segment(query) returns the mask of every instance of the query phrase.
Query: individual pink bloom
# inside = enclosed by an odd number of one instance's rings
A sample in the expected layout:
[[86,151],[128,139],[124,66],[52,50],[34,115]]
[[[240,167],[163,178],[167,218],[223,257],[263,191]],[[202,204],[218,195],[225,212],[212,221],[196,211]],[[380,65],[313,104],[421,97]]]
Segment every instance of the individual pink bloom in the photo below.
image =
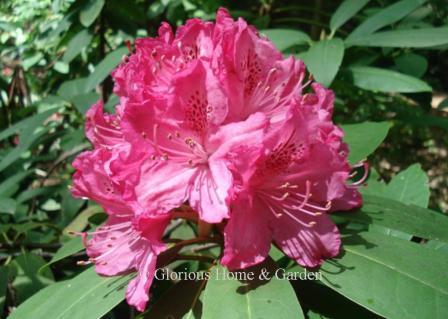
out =
[[[165,250],[165,245],[161,242],[161,238],[166,227],[170,219],[168,215],[145,218],[135,218],[132,213],[127,214],[123,213],[118,217],[111,215],[105,224],[94,231],[90,233],[83,233],[84,240],[88,256],[90,257],[88,262],[81,262],[81,264],[93,263],[98,274],[105,276],[113,276],[125,274],[133,271],[137,271],[137,276],[129,282],[126,292],[126,297],[128,304],[143,312],[149,299],[149,290],[154,276],[157,258],[158,255]],[[87,235],[92,235],[91,239],[87,240]]]
[[301,95],[304,86],[305,68],[303,62],[292,57],[283,60],[282,55],[269,40],[259,34],[255,28],[249,25],[241,18],[234,22],[227,11],[221,8],[217,14],[214,33],[215,51],[212,64],[225,88],[228,94],[230,107],[228,121],[243,120],[255,112],[264,112],[271,121],[275,122],[283,119],[291,99]]
[[126,182],[113,180],[107,173],[105,167],[105,163],[109,162],[112,155],[107,150],[101,149],[97,150],[84,152],[79,155],[72,164],[76,171],[73,177],[73,184],[71,188],[72,195],[74,196],[93,200],[103,207],[107,213],[112,214],[119,215],[129,210],[130,205],[124,201],[125,194],[129,193],[129,200],[132,196],[128,188]]
[[101,161],[108,176],[112,179],[118,181],[135,181],[138,176],[141,162],[144,158],[144,154],[141,150],[135,149],[131,152],[131,145],[124,137],[121,126],[122,108],[121,104],[116,106],[116,114],[108,114],[103,112],[103,102],[100,100],[89,109],[86,114],[86,135],[95,148],[104,150]]
[[123,63],[112,73],[115,83],[114,92],[121,97],[125,97],[132,101],[144,101],[156,95],[164,95],[168,93],[171,87],[173,76],[186,68],[193,62],[200,58],[209,58],[213,51],[212,42],[211,38],[213,29],[213,24],[209,22],[205,22],[199,19],[191,19],[184,25],[179,27],[174,38],[171,28],[167,23],[163,23],[159,29],[159,36],[155,38],[149,38],[137,39],[135,43],[136,52],[129,57],[125,58]]
[[[338,230],[327,215],[333,201],[342,200],[355,190],[346,185],[351,169],[347,162],[345,153],[340,153],[335,149],[333,143],[328,144],[325,138],[328,133],[322,134],[322,129],[327,129],[325,124],[322,128],[316,119],[319,115],[318,109],[305,108],[293,103],[287,119],[281,126],[266,137],[265,145],[268,151],[262,152],[254,152],[252,156],[258,156],[255,161],[256,171],[250,166],[243,167],[236,161],[234,169],[239,170],[241,186],[232,203],[232,212],[225,230],[225,248],[222,263],[232,269],[245,268],[262,261],[268,254],[272,240],[291,258],[306,267],[315,267],[321,264],[324,259],[336,256],[339,252],[340,240]],[[347,209],[361,205],[359,193],[355,199],[345,205]],[[251,174],[243,173],[249,167]]]
[[[242,123],[222,125],[228,113],[227,100],[211,70],[201,60],[197,60],[186,69],[175,76],[173,80],[173,94],[169,96],[168,107],[158,107],[154,101],[141,104],[130,104],[124,108],[123,129],[134,148],[147,150],[148,158],[142,165],[139,185],[134,189],[142,211],[149,213],[159,212],[164,213],[187,202],[200,214],[201,219],[210,223],[217,223],[228,217],[228,200],[232,190],[233,181],[225,153],[240,143],[250,143],[254,135],[262,135],[267,124],[264,114],[255,114]],[[160,116],[158,109],[167,110]]]
[[[165,249],[165,245],[161,241],[163,233],[170,219],[168,214],[150,217],[136,217],[132,208],[135,198],[127,183],[123,181],[119,182],[109,177],[105,169],[104,162],[108,161],[111,155],[106,149],[99,149],[80,154],[73,164],[76,170],[73,179],[72,194],[76,197],[84,197],[95,201],[103,207],[109,216],[106,223],[90,233],[77,233],[83,236],[89,258],[89,262],[81,262],[81,264],[93,263],[98,274],[106,276],[112,276],[127,273],[135,270],[139,273],[129,284],[126,294],[127,302],[143,312],[148,300],[148,293],[154,274],[157,255]],[[87,235],[92,235],[91,239],[87,241]]]

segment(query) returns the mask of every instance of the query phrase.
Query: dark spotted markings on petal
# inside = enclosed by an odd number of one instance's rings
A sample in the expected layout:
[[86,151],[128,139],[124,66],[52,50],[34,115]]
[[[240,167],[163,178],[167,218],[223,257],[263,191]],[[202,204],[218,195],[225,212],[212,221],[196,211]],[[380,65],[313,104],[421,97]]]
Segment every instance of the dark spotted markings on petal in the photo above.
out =
[[204,93],[200,93],[197,89],[187,100],[188,106],[186,112],[186,120],[190,128],[194,131],[200,134],[204,133],[207,128],[207,124],[211,113],[213,109],[211,105],[209,105],[207,98]]
[[241,63],[241,67],[245,74],[244,85],[244,90],[245,96],[251,95],[256,87],[260,80],[261,74],[262,69],[257,56],[255,52],[249,49],[246,56],[242,59]]

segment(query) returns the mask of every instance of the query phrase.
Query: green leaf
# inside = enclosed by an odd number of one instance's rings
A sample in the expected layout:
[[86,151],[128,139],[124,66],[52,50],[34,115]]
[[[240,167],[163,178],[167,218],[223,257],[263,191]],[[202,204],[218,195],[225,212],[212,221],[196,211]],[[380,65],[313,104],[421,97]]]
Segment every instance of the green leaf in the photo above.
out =
[[346,46],[362,46],[385,47],[423,48],[444,45],[448,44],[448,27],[440,27],[436,28],[432,28],[412,29],[388,31],[374,33],[369,35],[365,35],[354,37],[345,41]]
[[86,78],[78,78],[80,79],[70,80],[63,83],[62,83],[57,92],[58,95],[70,102],[73,97],[85,94],[90,91],[86,89],[86,84],[88,79]]
[[362,23],[348,36],[346,40],[350,41],[350,39],[367,35],[372,33],[388,25],[390,25],[400,20],[416,9],[426,2],[426,0],[403,0],[395,3],[381,10],[377,13],[368,18]]
[[11,198],[8,198],[0,197],[0,213],[14,214],[17,204],[15,200]]
[[55,254],[50,261],[39,269],[39,272],[44,271],[42,270],[46,268],[52,264],[57,262],[78,252],[84,249],[83,243],[82,242],[81,237],[74,237],[69,240],[62,245]]
[[31,171],[25,171],[16,174],[3,181],[0,185],[0,197],[6,197],[11,196],[18,190],[19,186],[18,184],[25,178],[33,172]]
[[319,82],[328,87],[330,85],[337,73],[341,64],[344,54],[344,44],[342,40],[337,38],[320,41],[313,45],[302,57],[305,63],[315,79]]
[[95,20],[99,15],[105,3],[105,0],[88,0],[87,2],[81,10],[79,15],[79,19],[82,25],[86,27],[89,27]]
[[357,124],[347,124],[341,126],[345,133],[344,140],[349,146],[349,154],[348,158],[350,163],[354,164],[364,159],[374,151],[382,142],[386,137],[391,126],[391,123],[387,122],[364,122]]
[[12,135],[21,133],[25,129],[33,128],[37,128],[41,124],[52,114],[56,112],[57,108],[52,108],[44,112],[36,114],[16,123],[7,129],[0,132],[0,141]]
[[255,278],[246,282],[241,282],[236,279],[227,278],[231,273],[225,268],[220,265],[212,268],[208,282],[204,291],[202,302],[203,308],[202,319],[211,319],[230,318],[235,319],[258,318],[280,318],[284,319],[295,318],[304,318],[300,305],[292,287],[287,280],[281,280],[273,276],[270,281],[262,281],[257,277],[260,273],[261,268],[246,270],[244,272],[254,271]]
[[363,206],[358,211],[354,212],[341,213],[335,214],[335,218],[341,218],[348,221],[369,225],[373,224],[399,231],[428,240],[436,240],[444,242],[448,242],[448,216],[434,211],[417,206],[404,204],[388,198],[371,195],[363,195],[364,202]]
[[101,277],[97,275],[92,267],[79,275],[72,279],[54,284],[40,291],[34,295],[12,312],[8,319],[39,318],[66,319],[96,319],[100,318],[108,312],[124,299],[125,295],[125,286],[133,275],[127,275],[119,277]]
[[68,44],[63,56],[62,57],[62,61],[66,63],[70,63],[79,53],[89,45],[93,37],[93,35],[86,29],[84,29],[77,34],[72,38]]
[[38,274],[38,270],[46,263],[41,257],[31,253],[25,253],[16,258],[13,263],[17,268],[17,274],[12,284],[17,292],[17,299],[22,302],[43,288],[54,282],[53,273],[48,269],[40,274]]
[[22,64],[25,71],[26,71],[33,66],[39,62],[45,56],[40,52],[39,52],[34,55],[25,59]]
[[9,267],[7,266],[0,266],[0,311],[1,313],[4,308],[4,307],[6,296],[7,287],[8,283],[9,273]]
[[56,191],[60,189],[60,185],[57,185],[53,186],[48,186],[37,188],[31,188],[22,192],[16,197],[17,203],[23,203],[38,196],[53,194]]
[[428,207],[429,199],[429,191],[428,178],[425,172],[421,169],[420,164],[413,164],[393,178],[389,184],[387,184],[379,179],[378,173],[374,170],[372,170],[369,178],[367,187],[360,188],[363,195],[371,195],[385,197],[407,204],[411,204],[425,208]]
[[268,37],[275,45],[278,50],[283,51],[291,47],[296,45],[307,44],[311,42],[310,38],[307,34],[303,32],[298,30],[286,29],[267,29],[259,31]]
[[[309,319],[318,318],[347,319],[378,319],[378,316],[346,298],[323,284],[318,280],[290,280],[297,294],[300,301],[310,309],[307,314]],[[310,311],[314,312],[310,315]]]
[[53,69],[62,74],[67,74],[69,71],[69,65],[66,63],[62,61],[59,61],[55,63]]
[[353,77],[353,81],[355,85],[363,89],[384,92],[399,92],[403,93],[424,92],[431,92],[432,88],[426,83],[414,77],[393,71],[374,67],[366,67],[359,66],[355,67],[349,67]]
[[330,22],[330,27],[333,32],[340,27],[351,18],[365,6],[370,0],[345,0],[337,9],[335,13],[332,16]]
[[94,215],[103,212],[103,210],[100,206],[94,205],[87,208],[78,214],[76,218],[65,228],[64,232],[66,233],[83,231],[88,224],[89,218]]
[[96,92],[92,92],[88,93],[74,96],[71,99],[71,101],[79,112],[84,115],[88,109],[96,102],[97,102],[100,97],[101,96],[97,93]]
[[437,107],[437,109],[441,110],[447,108],[448,108],[448,98],[446,98],[442,101],[441,101]]
[[37,131],[35,127],[27,127],[20,135],[20,141],[19,145],[9,152],[1,159],[0,164],[0,172],[6,168],[10,165],[15,161],[20,158],[20,156],[30,148],[34,142],[47,133],[45,129],[43,130]]
[[[198,310],[194,310],[190,311],[191,308],[195,308],[196,303],[202,290],[205,285],[206,281],[185,280],[181,280],[170,288],[166,293],[161,296],[145,315],[145,318],[149,319],[158,318],[189,318],[189,313],[192,313],[190,318],[194,318],[193,312]],[[172,301],[176,299],[176,303]]]
[[448,311],[448,276],[445,275],[447,258],[446,253],[428,248],[422,245],[374,232],[362,232],[343,237],[343,252],[335,259],[325,262],[321,269],[323,283],[353,301],[386,318],[445,318]]
[[93,72],[88,78],[86,82],[85,87],[86,91],[88,92],[92,90],[106,78],[111,72],[121,61],[124,55],[129,53],[127,48],[123,47],[108,54],[95,68]]
[[395,58],[395,62],[397,69],[403,73],[416,77],[421,77],[426,71],[428,67],[428,61],[424,56],[413,53],[408,53]]
[[369,190],[368,186],[365,192],[363,189],[363,194],[369,194],[388,198],[396,200],[406,204],[411,204],[425,208],[428,206],[430,194],[427,175],[421,168],[420,164],[415,164],[410,166],[405,170],[401,172],[391,180],[391,182],[386,186],[382,187],[380,194],[377,190]]

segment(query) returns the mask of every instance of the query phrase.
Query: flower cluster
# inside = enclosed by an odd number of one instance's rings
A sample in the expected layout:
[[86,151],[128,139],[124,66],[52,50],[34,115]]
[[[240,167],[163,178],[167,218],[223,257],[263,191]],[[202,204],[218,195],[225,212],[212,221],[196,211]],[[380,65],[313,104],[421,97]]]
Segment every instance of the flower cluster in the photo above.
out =
[[188,21],[173,34],[169,24],[162,23],[157,37],[140,39],[135,42],[135,51],[113,73],[114,93],[121,98],[114,115],[103,113],[102,101],[93,105],[87,114],[86,134],[95,149],[80,154],[73,164],[76,170],[72,191],[74,196],[88,198],[100,204],[109,215],[108,222],[93,232],[83,234],[88,254],[98,273],[110,276],[135,270],[139,273],[129,284],[126,295],[129,304],[143,311],[148,300],[148,292],[154,273],[157,255],[165,249],[162,237],[175,209],[187,204],[195,211],[202,223],[223,224],[224,248],[221,263],[231,269],[245,268],[265,260],[273,241],[287,255],[305,267],[317,267],[327,258],[337,255],[340,247],[339,232],[326,213],[335,210],[348,209],[361,205],[361,198],[354,185],[348,185],[351,168],[347,161],[347,147],[342,141],[343,132],[332,123],[333,93],[308,77],[303,63],[292,57],[285,59],[272,43],[242,19],[234,21],[225,9],[219,9],[215,23],[194,19]]

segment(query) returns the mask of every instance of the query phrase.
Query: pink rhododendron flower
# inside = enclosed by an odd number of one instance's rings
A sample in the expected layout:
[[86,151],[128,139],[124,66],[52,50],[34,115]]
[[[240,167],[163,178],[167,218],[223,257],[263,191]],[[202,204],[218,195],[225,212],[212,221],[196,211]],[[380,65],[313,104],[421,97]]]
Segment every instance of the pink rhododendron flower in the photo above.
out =
[[[164,231],[170,219],[170,215],[164,215],[144,218],[136,217],[131,207],[133,200],[131,196],[126,196],[126,183],[110,179],[105,169],[105,164],[110,158],[111,154],[106,149],[98,149],[93,152],[85,152],[78,156],[73,165],[77,170],[74,176],[74,182],[72,192],[74,196],[90,198],[102,206],[109,215],[107,222],[102,226],[90,233],[80,233],[83,237],[89,258],[89,262],[84,262],[80,264],[94,264],[97,273],[106,276],[113,276],[135,270],[139,273],[129,284],[126,293],[126,297],[129,304],[135,306],[138,310],[143,311],[149,298],[148,293],[153,277],[156,262],[158,254],[165,250],[165,246],[161,240]],[[92,239],[87,240],[87,235],[92,235]]]
[[76,196],[91,199],[101,205],[109,216],[107,223],[91,233],[92,239],[86,241],[87,251],[99,274],[110,276],[136,270],[139,274],[129,285],[126,296],[129,303],[142,311],[147,303],[157,255],[164,250],[162,235],[175,210],[186,203],[196,212],[200,223],[220,223],[224,228],[224,252],[221,262],[231,269],[245,268],[265,260],[273,241],[289,256],[303,266],[313,267],[338,254],[340,243],[338,230],[328,216],[329,211],[354,208],[362,203],[355,184],[348,185],[352,168],[347,162],[348,148],[342,141],[343,133],[332,121],[334,94],[321,85],[307,79],[304,63],[292,57],[284,58],[271,42],[240,18],[235,22],[225,9],[219,9],[214,23],[192,18],[174,32],[166,22],[161,25],[157,37],[136,40],[135,51],[113,72],[114,92],[121,98],[115,114],[104,114],[102,102],[97,103],[87,112],[86,134],[95,149],[80,154],[73,164],[76,170],[72,192]]
[[334,257],[339,253],[340,240],[338,231],[327,215],[333,201],[348,198],[344,203],[347,209],[361,205],[361,199],[356,190],[346,185],[351,170],[346,160],[345,145],[340,143],[338,148],[330,137],[341,133],[334,125],[331,133],[326,123],[318,120],[320,108],[315,109],[298,104],[292,104],[289,117],[279,128],[266,136],[264,151],[251,153],[253,164],[249,166],[244,158],[242,163],[235,161],[235,170],[239,172],[241,186],[232,205],[232,214],[225,230],[225,249],[222,263],[232,269],[245,268],[262,261],[267,256],[273,239],[283,252],[303,266],[315,267],[321,264],[324,258]]

